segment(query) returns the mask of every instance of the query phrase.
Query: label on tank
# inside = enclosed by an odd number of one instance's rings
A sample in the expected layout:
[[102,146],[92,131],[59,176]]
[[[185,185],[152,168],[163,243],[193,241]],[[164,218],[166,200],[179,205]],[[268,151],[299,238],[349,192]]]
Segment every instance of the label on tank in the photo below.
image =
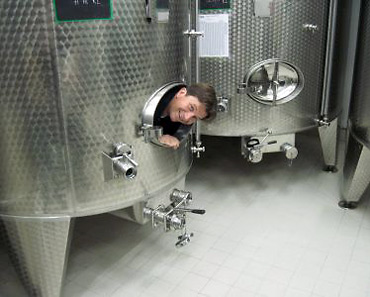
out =
[[112,9],[111,0],[54,0],[54,5],[56,17],[56,21],[58,22],[94,20],[95,19],[112,19]]
[[230,4],[231,0],[200,0],[200,8],[201,10],[212,9],[230,9]]
[[200,39],[200,43],[199,52],[200,57],[229,57],[229,14],[203,14],[199,16],[199,27],[201,32],[204,32],[204,37]]
[[169,0],[157,0],[157,21],[160,23],[167,23],[169,20]]

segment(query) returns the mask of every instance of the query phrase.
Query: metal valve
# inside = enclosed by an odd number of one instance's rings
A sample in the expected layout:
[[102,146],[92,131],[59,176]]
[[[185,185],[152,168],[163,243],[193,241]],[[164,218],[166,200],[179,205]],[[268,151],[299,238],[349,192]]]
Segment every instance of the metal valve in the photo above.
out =
[[181,247],[185,245],[190,241],[190,237],[192,237],[194,233],[188,233],[186,229],[186,213],[188,212],[196,214],[205,214],[206,211],[202,209],[192,209],[184,207],[192,201],[192,196],[190,192],[174,189],[170,195],[171,205],[165,207],[164,205],[160,205],[154,209],[149,207],[144,207],[143,212],[145,217],[151,218],[152,226],[154,228],[160,225],[163,225],[165,233],[171,230],[182,230],[182,234],[178,236],[178,240],[175,247]]
[[[242,155],[249,161],[253,163],[257,163],[261,161],[265,153],[279,152],[283,152],[289,161],[288,166],[292,165],[292,160],[298,157],[298,150],[295,146],[295,134],[285,134],[270,136],[273,132],[270,130],[266,130],[266,136],[256,136],[252,138],[242,138],[241,149],[242,147]],[[267,138],[269,139],[267,142]]]
[[192,153],[197,155],[195,156],[198,158],[200,158],[200,154],[201,152],[205,152],[205,147],[203,146],[198,146],[198,143],[197,146],[192,146],[191,149]]
[[261,150],[258,148],[250,148],[249,150],[248,148],[247,160],[253,163],[257,163],[261,161],[262,161],[263,154]]
[[272,134],[272,131],[269,129],[266,130],[266,134],[264,137],[261,141],[257,138],[252,138],[247,141],[246,144],[243,145],[243,149],[247,158],[247,160],[253,163],[257,163],[261,161],[263,156],[263,154],[262,150],[265,146],[274,144],[277,142],[275,141],[265,142],[268,136]]
[[288,143],[284,143],[281,147],[281,150],[284,152],[287,159],[291,160],[295,159],[298,155],[298,151],[296,147]]
[[318,123],[319,127],[326,126],[324,127],[329,127],[331,123],[330,123],[328,119],[324,118],[320,119],[316,119],[314,120]]
[[188,233],[186,232],[182,234],[183,235],[178,236],[178,240],[175,245],[177,247],[182,247],[186,245],[190,242],[190,237],[192,237],[195,235],[192,233]]
[[170,195],[170,201],[177,204],[181,204],[179,203],[186,205],[190,204],[192,201],[192,196],[191,192],[182,190],[179,190],[175,188]]
[[218,98],[217,99],[218,103],[217,104],[217,112],[221,112],[226,113],[229,111],[229,98],[223,96]]
[[104,176],[104,180],[107,181],[123,176],[125,178],[130,180],[136,177],[138,164],[134,159],[133,151],[132,146],[124,143],[118,143],[113,146],[113,152],[109,154],[102,152],[102,156]]

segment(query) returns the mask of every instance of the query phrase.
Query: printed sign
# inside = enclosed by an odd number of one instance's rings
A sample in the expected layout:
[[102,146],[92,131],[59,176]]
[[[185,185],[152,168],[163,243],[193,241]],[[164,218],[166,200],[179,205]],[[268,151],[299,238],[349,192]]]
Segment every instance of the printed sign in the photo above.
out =
[[56,14],[56,18],[57,22],[73,21],[77,21],[97,19],[112,19],[112,9],[111,0],[54,0],[54,5]]
[[200,8],[201,10],[210,9],[230,9],[230,4],[231,0],[201,0],[200,3]]
[[229,14],[206,14],[204,15],[199,15],[199,27],[201,32],[204,32],[204,37],[200,39],[200,46],[199,53],[200,57],[229,57]]

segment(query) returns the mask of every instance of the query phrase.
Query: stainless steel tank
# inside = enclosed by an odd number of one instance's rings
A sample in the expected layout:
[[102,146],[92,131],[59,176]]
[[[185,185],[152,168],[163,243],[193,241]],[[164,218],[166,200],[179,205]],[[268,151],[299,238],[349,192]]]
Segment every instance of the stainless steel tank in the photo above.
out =
[[[262,152],[275,151],[282,151],[284,143],[288,142],[294,147],[294,133],[315,127],[320,127],[326,164],[334,167],[336,160],[336,119],[340,111],[337,96],[329,99],[328,88],[331,77],[331,71],[336,9],[336,1],[308,0],[295,1],[285,0],[254,0],[212,1],[220,4],[210,4],[205,0],[200,0],[199,30],[204,32],[204,38],[200,38],[200,80],[213,84],[219,96],[219,114],[213,123],[202,124],[201,134],[219,136],[242,136],[242,154],[244,146],[250,148],[252,144],[264,142]],[[216,52],[211,43],[224,45],[228,50]],[[246,151],[252,162],[257,160]],[[247,143],[251,137],[254,141]]]
[[361,1],[361,8],[358,34],[357,53],[353,79],[351,105],[349,115],[349,137],[343,172],[344,181],[342,191],[342,199],[339,203],[340,206],[346,208],[355,208],[363,195],[370,182],[370,115],[370,91],[368,85],[368,80],[370,73],[368,66],[370,62],[369,51],[370,53],[370,3],[367,1]]
[[59,296],[65,270],[73,218],[107,212],[133,206],[142,201],[157,197],[162,200],[175,186],[182,186],[192,160],[189,143],[185,141],[178,150],[165,149],[145,141],[142,128],[142,111],[146,101],[171,82],[186,80],[186,41],[182,33],[188,28],[188,7],[186,1],[146,1],[128,0],[122,1],[100,0],[52,1],[40,0],[22,1],[1,1],[0,46],[0,138],[0,217],[8,238],[14,259],[31,296]]

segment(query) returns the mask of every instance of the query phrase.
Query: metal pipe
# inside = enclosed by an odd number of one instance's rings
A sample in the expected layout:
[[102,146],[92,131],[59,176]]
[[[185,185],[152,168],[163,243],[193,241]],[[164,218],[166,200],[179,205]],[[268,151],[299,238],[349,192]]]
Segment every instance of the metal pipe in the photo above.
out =
[[[195,83],[199,82],[200,63],[199,59],[199,42],[198,38],[194,38],[195,42],[195,52],[196,50],[195,57]],[[195,142],[196,146],[198,149],[200,148],[202,143],[201,138],[200,127],[201,125],[199,119],[196,123],[195,128]],[[195,11],[194,15],[195,19],[194,23],[195,25],[195,29],[198,33],[199,29],[199,0],[195,0]],[[198,159],[200,156],[199,150],[197,154]]]
[[[196,50],[195,57],[195,83],[198,83],[199,81],[199,42],[197,38],[194,38],[195,42],[195,52]],[[195,18],[194,22],[195,30],[198,32],[200,28],[199,27],[199,0],[195,0],[195,9],[194,18]]]
[[334,50],[335,38],[336,29],[335,24],[337,16],[338,4],[338,0],[332,0],[330,6],[328,21],[328,30],[327,28],[328,36],[326,46],[325,64],[324,73],[324,80],[322,96],[322,101],[320,115],[321,119],[328,119],[329,106],[330,102],[329,98],[330,94],[330,87],[332,76],[332,70]]

